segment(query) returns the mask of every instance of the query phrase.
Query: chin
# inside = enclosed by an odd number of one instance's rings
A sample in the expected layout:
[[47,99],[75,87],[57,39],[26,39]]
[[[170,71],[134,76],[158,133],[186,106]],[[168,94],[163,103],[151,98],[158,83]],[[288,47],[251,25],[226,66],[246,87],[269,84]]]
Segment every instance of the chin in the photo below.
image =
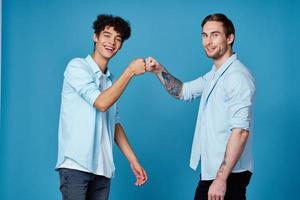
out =
[[210,58],[214,58],[215,56],[215,54],[212,54],[206,53],[207,57]]
[[111,59],[115,54],[104,54],[103,56],[107,59]]

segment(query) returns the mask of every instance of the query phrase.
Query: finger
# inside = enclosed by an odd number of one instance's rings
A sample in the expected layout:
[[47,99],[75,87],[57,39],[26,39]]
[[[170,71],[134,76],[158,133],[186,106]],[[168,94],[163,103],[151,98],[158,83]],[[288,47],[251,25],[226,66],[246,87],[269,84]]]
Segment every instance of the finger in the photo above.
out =
[[147,59],[146,60],[145,64],[146,62],[146,66],[151,66],[151,60]]
[[141,179],[140,178],[137,182],[137,186],[139,186],[143,185],[143,180]]
[[218,199],[217,195],[213,195],[212,198],[212,200],[218,200]]
[[146,181],[145,179],[140,179],[139,181],[139,185],[143,185]]
[[149,57],[145,60],[149,63],[154,63],[156,60],[154,58],[150,57]]
[[215,195],[213,193],[209,192],[208,195],[208,200],[216,200],[215,197]]
[[143,169],[142,168],[143,172],[143,175],[144,173],[145,180],[148,180],[148,176],[145,170]]
[[208,200],[212,200],[212,198],[209,192],[208,194]]
[[146,67],[146,71],[149,71],[147,72],[151,71],[152,68],[147,66]]
[[145,59],[145,62],[147,66],[150,62],[150,61],[149,57]]
[[138,186],[140,185],[140,178],[138,177],[136,177],[135,185]]
[[155,68],[156,64],[154,62],[150,62],[145,65],[148,67]]
[[150,62],[152,59],[153,61],[153,58],[149,56],[149,57],[146,58],[146,60]]

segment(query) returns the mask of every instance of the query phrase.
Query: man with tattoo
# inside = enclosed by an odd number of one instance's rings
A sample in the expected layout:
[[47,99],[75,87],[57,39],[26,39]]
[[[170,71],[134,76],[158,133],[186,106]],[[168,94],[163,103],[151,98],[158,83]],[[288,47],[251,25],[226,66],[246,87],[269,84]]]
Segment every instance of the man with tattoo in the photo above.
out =
[[249,183],[253,170],[253,162],[251,145],[252,135],[251,129],[252,125],[252,109],[255,92],[255,86],[254,79],[249,71],[237,58],[237,54],[233,52],[232,48],[235,37],[235,30],[231,21],[224,14],[213,14],[206,17],[202,23],[202,43],[207,56],[213,60],[214,64],[212,68],[209,72],[193,81],[183,83],[172,75],[155,59],[150,57],[146,59],[146,70],[155,73],[165,87],[169,94],[178,99],[190,101],[196,98],[201,98],[198,116],[192,148],[190,163],[191,168],[196,169],[199,161],[201,160],[201,174],[199,183],[195,193],[194,200],[203,200],[207,199],[212,200],[242,200],[246,199],[246,188]]

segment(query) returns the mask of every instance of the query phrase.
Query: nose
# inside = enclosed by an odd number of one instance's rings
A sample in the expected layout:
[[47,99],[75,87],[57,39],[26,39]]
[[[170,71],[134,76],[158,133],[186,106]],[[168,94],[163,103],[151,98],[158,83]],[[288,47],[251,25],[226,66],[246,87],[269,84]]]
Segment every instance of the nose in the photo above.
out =
[[113,38],[110,38],[109,42],[113,45],[115,44],[115,38],[111,37]]
[[110,37],[108,41],[111,45],[114,45],[115,43],[115,38],[111,37]]
[[203,43],[204,45],[208,45],[211,44],[211,40],[212,41],[210,36],[208,36],[203,39]]
[[211,42],[211,37],[209,36],[208,35],[205,39],[205,43],[208,44],[212,43]]

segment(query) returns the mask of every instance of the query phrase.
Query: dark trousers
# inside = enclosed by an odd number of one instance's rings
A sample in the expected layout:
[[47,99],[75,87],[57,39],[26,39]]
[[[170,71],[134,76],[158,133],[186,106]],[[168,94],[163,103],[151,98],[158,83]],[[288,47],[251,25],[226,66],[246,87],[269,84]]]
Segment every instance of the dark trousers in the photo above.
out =
[[110,187],[110,179],[106,177],[97,175],[94,174],[71,169],[62,168],[59,169],[60,183],[60,190],[62,194],[63,200],[108,200],[109,193]]
[[[244,171],[246,172],[236,173],[231,173],[228,178],[227,181],[227,189],[225,195],[225,200],[246,200],[246,188],[250,181],[250,180],[252,173],[248,171]],[[208,192],[209,188],[213,181],[204,181],[200,179],[195,194],[194,200],[207,200],[208,198]]]

